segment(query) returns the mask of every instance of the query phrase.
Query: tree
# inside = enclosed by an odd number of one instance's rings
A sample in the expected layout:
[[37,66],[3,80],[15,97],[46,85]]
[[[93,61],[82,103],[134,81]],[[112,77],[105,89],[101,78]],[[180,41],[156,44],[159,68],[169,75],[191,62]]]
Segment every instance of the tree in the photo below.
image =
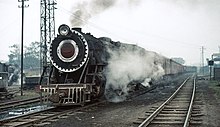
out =
[[[27,46],[25,46],[24,51],[23,63],[24,69],[27,69],[36,67],[40,67],[40,42],[32,42]],[[19,46],[18,44],[15,44],[9,47],[10,49],[11,47],[10,54],[8,55],[9,59],[9,63],[12,64],[16,64],[20,66],[20,60],[21,56]]]
[[40,42],[30,42],[32,43],[28,46],[25,46],[25,55],[24,53],[25,57],[26,57],[30,56],[36,58],[38,58],[39,60],[40,56]]
[[24,68],[26,69],[31,68],[40,67],[40,42],[30,42],[32,43],[28,46],[25,46],[24,61]]
[[11,46],[8,47],[12,50],[10,50],[10,54],[8,55],[9,59],[9,63],[12,64],[19,65],[20,67],[20,57],[21,59],[20,54],[20,48],[18,47],[21,47],[17,44],[15,44]]

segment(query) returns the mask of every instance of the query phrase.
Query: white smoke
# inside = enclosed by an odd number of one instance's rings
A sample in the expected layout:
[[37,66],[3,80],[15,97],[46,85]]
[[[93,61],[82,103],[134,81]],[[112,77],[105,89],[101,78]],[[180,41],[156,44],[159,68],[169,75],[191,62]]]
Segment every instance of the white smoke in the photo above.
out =
[[108,52],[110,55],[110,57],[108,61],[108,65],[105,73],[107,81],[106,84],[106,98],[113,102],[117,102],[125,100],[128,93],[129,87],[128,88],[129,83],[133,82],[137,82],[142,83],[146,86],[149,86],[149,81],[152,79],[156,79],[160,77],[164,74],[164,71],[162,67],[161,62],[159,55],[153,52],[149,52],[139,47],[132,45],[124,45],[126,46],[121,46],[117,49],[108,48]]
[[150,87],[149,81],[150,83],[151,79],[152,78],[147,78],[144,80],[145,81],[141,83],[142,85],[146,87]]
[[142,1],[140,0],[129,0],[125,1],[109,0],[83,0],[79,2],[72,8],[73,12],[70,18],[71,25],[74,27],[80,27],[88,23],[88,20],[94,16],[104,12],[104,11],[109,9],[113,7],[118,4],[123,5],[127,5],[128,7],[133,6],[137,6]]

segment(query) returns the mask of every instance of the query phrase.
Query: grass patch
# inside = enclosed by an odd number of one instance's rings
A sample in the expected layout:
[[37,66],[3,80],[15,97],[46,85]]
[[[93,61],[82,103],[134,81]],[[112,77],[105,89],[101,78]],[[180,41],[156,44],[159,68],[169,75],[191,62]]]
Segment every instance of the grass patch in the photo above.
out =
[[216,93],[214,93],[216,98],[220,99],[220,82],[218,81],[210,81],[209,84],[209,88],[213,89],[215,92]]

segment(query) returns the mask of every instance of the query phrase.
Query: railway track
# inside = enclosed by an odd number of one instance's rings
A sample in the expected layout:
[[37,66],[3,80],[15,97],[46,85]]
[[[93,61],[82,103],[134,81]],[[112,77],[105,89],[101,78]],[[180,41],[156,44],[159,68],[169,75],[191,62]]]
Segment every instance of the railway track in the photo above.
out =
[[[75,114],[75,112],[91,107],[108,102],[105,100],[99,102],[87,105],[83,107],[75,107],[67,109],[63,109],[59,108],[51,107],[50,108],[35,112],[22,115],[8,118],[0,120],[0,126],[9,127],[15,127],[26,126],[24,127],[31,126],[42,126],[48,124],[50,124],[50,122],[53,122],[63,118],[67,118],[67,117]],[[154,89],[156,88],[150,88],[152,89],[142,90],[133,94],[126,99],[130,99],[133,97],[141,95]],[[39,99],[37,98],[33,99],[32,101],[32,99],[24,100],[21,102],[18,103],[25,103],[36,101]],[[12,102],[8,102],[8,104],[9,104],[13,105],[17,103],[16,101]],[[1,105],[3,107],[7,105],[7,103]],[[7,107],[13,107],[8,105]]]
[[[31,126],[42,126],[48,124],[50,124],[50,122],[56,121],[62,118],[66,118],[69,116],[74,115],[74,112],[98,105],[106,102],[106,100],[103,100],[103,101],[92,104],[82,107],[75,107],[67,109],[63,109],[59,108],[51,107],[50,108],[35,112],[22,115],[8,118],[0,120],[0,126],[9,127],[15,127],[26,126],[24,127]],[[132,97],[141,95],[154,89],[156,88],[150,88],[152,89],[144,90],[143,90],[129,96],[128,97],[127,99],[131,99]],[[36,101],[37,102],[39,98],[34,98],[32,99],[24,100],[18,103],[27,103]],[[0,106],[4,107],[5,106],[10,107],[13,105],[17,103],[17,101],[13,101],[15,102],[10,102],[3,104],[0,105]],[[11,106],[7,105],[8,104],[10,104]]]
[[5,119],[0,120],[0,126],[7,127],[20,127],[37,126],[41,126],[49,124],[52,122],[56,121],[63,118],[67,118],[67,117],[75,114],[75,112],[91,107],[107,102],[105,101],[100,101],[102,102],[98,102],[91,104],[87,105],[83,107],[74,107],[68,108],[66,107],[62,108],[50,107],[50,108],[35,112],[22,115]]
[[40,102],[40,97],[34,97],[36,98],[25,99],[23,100],[13,101],[2,103],[0,105],[0,111],[2,111],[6,110],[10,108],[16,107],[24,105],[26,105],[34,103]]
[[[107,101],[102,101],[97,103],[86,105],[88,106],[80,107],[76,107],[67,109],[63,109],[51,107],[47,109],[35,112],[22,115],[9,118],[0,120],[0,126],[8,127],[9,125],[10,127],[17,126],[42,126],[58,120],[64,118],[66,118],[70,116],[75,114],[78,111],[91,107],[95,106],[102,103],[104,103]],[[151,88],[151,89],[140,91],[139,91],[127,98],[128,99],[141,95],[154,89],[156,88]],[[12,103],[11,101],[10,103]]]
[[193,77],[188,77],[174,93],[161,105],[157,108],[153,106],[153,111],[147,112],[147,114],[145,114],[149,117],[143,118],[139,118],[139,120],[133,123],[139,124],[139,126],[137,127],[147,127],[145,126],[154,127],[159,127],[157,126],[166,127],[187,127],[192,123],[196,124],[200,124],[201,120],[200,119],[192,118],[193,114],[191,113],[196,112],[200,110],[196,107],[193,107],[196,89],[195,83],[196,77],[197,76],[191,76]]

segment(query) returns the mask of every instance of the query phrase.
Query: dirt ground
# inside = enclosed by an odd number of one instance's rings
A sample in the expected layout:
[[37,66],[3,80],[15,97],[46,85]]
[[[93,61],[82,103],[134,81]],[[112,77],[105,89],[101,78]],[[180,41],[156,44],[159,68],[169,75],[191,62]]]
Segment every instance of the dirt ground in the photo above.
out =
[[[160,105],[165,99],[169,97],[176,87],[176,83],[181,83],[180,79],[175,80],[162,85],[156,89],[150,92],[132,99],[123,102],[117,103],[112,103],[108,102],[104,104],[85,110],[77,112],[68,118],[66,119],[62,119],[45,126],[48,127],[59,127],[63,126],[68,127],[126,127],[137,127],[138,125],[133,123],[138,117],[142,117],[146,111],[149,111],[150,107]],[[214,81],[204,80],[197,80],[197,92],[196,96],[197,96],[196,100],[199,100],[203,103],[200,105],[202,114],[203,114],[202,119],[202,124],[198,126],[207,127],[220,127],[220,110],[219,106],[220,98],[220,86],[218,86],[218,82]]]
[[153,106],[157,106],[161,104],[167,98],[172,94],[177,86],[176,84],[181,84],[179,83],[183,82],[183,78],[177,78],[175,79],[169,80],[166,82],[161,82],[159,87],[156,89],[152,91],[142,95],[123,102],[118,103],[114,103],[108,102],[104,104],[97,106],[84,110],[77,112],[68,118],[66,119],[61,119],[46,126],[47,127],[59,127],[63,126],[68,127],[122,127],[135,127],[139,125],[132,123],[136,121],[138,117],[143,117],[146,111],[147,111]]
[[198,80],[197,83],[197,97],[195,97],[203,102],[201,103],[203,103],[201,107],[202,109],[202,113],[204,114],[202,118],[203,118],[202,125],[200,126],[205,127],[220,127],[220,86],[219,84],[220,82],[207,80]]
[[[152,91],[142,95],[123,102],[117,103],[106,102],[105,104],[102,104],[85,110],[79,111],[73,114],[69,117],[64,119],[60,119],[45,126],[46,127],[137,127],[138,125],[133,123],[139,117],[143,117],[146,111],[149,111],[151,107],[160,105],[166,99],[171,95],[181,82],[183,82],[183,76],[181,77],[172,78],[172,80],[168,80],[160,83],[159,87]],[[202,124],[198,127],[220,127],[220,87],[219,82],[202,79],[197,80],[196,99],[202,102],[199,104],[202,114],[201,119],[202,117]],[[32,92],[25,92],[25,95],[31,94],[31,95],[35,92],[31,91]],[[19,96],[16,97],[20,100]],[[35,96],[36,94],[32,95]]]

